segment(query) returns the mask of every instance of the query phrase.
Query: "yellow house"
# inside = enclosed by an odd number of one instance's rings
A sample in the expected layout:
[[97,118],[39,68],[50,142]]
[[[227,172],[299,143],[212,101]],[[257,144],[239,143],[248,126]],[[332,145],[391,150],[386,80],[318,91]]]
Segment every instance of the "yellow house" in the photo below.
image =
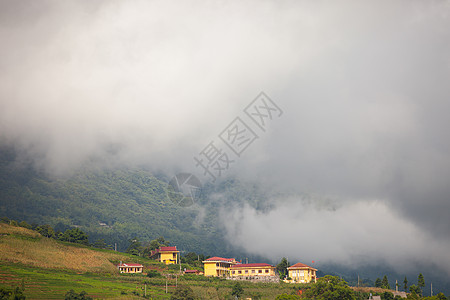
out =
[[238,263],[234,258],[210,257],[204,261],[203,260],[204,268],[204,275],[207,276],[213,276],[217,277],[220,276],[224,276],[228,277],[230,274],[230,267]]
[[231,277],[235,277],[244,276],[242,277],[251,276],[251,277],[258,276],[275,276],[275,267],[269,264],[265,263],[251,263],[249,264],[237,264],[230,267],[230,275]]
[[156,259],[160,262],[164,262],[166,265],[173,264],[177,264],[179,261],[179,252],[181,252],[177,250],[176,246],[171,246],[169,247],[160,247],[160,248],[153,251],[151,253],[150,257]]
[[135,264],[129,263],[128,264],[120,262],[121,263],[117,266],[120,273],[142,273],[143,269],[143,265],[139,264]]
[[312,282],[310,281],[316,282],[316,273],[317,269],[311,267],[305,264],[301,263],[297,263],[287,268],[288,270],[288,275],[292,280],[288,281],[290,282],[297,283],[307,283]]

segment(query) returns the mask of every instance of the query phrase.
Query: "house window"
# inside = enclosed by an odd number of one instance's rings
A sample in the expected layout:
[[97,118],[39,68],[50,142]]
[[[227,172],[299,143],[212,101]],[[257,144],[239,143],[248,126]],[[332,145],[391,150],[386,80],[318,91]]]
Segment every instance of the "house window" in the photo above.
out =
[[238,272],[238,274],[241,274],[242,273],[240,269]]
[[258,273],[262,273],[262,270],[258,270]]
[[248,270],[245,270],[245,273],[248,274]]
[[235,274],[235,271],[232,271],[232,274]]
[[255,272],[255,270],[252,270],[252,274],[256,273]]
[[219,263],[216,263],[216,267],[219,267]]
[[268,271],[266,268],[265,273],[269,273],[269,269]]

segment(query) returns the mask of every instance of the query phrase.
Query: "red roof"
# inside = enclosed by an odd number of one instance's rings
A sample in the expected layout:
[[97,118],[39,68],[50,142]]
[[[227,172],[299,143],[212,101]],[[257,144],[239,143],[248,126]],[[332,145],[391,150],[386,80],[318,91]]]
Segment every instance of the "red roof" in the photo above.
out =
[[228,258],[216,257],[212,257],[205,260],[206,261],[218,261],[229,262],[233,262],[236,260],[233,258]]
[[179,252],[176,248],[176,246],[170,246],[166,247],[161,247],[150,252],[152,253],[150,255],[151,257],[159,253],[164,252]]
[[131,267],[142,267],[144,266],[140,264],[128,263],[121,263],[123,264],[119,264],[118,266]]
[[317,270],[305,264],[301,263],[297,263],[289,267],[288,268],[288,269],[299,268],[307,268]]
[[186,270],[183,272],[188,273],[198,273],[201,271],[195,270]]
[[167,247],[161,247],[159,248],[159,252],[168,251],[177,251],[177,250],[176,246],[171,246]]
[[266,263],[251,263],[249,264],[238,264],[231,267],[232,268],[244,268],[261,267],[270,267],[274,268],[275,267],[271,265]]

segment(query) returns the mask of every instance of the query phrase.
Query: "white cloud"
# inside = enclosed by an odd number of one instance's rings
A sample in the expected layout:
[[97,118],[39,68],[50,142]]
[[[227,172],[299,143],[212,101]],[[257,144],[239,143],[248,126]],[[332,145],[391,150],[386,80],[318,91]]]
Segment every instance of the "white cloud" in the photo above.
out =
[[306,202],[300,198],[296,199],[292,199],[275,202],[277,206],[268,212],[260,212],[247,205],[227,211],[223,217],[228,239],[235,246],[242,247],[252,253],[268,257],[276,261],[283,257],[288,257],[291,263],[300,262],[308,264],[312,261],[320,265],[330,263],[339,264],[354,268],[371,265],[377,262],[394,266],[398,272],[407,272],[416,266],[409,264],[420,257],[422,263],[431,263],[439,267],[443,271],[448,271],[450,264],[450,260],[446,251],[450,245],[448,241],[442,240],[435,240],[414,223],[401,217],[384,202],[380,201],[357,201],[347,202],[336,205],[318,206],[313,202]]

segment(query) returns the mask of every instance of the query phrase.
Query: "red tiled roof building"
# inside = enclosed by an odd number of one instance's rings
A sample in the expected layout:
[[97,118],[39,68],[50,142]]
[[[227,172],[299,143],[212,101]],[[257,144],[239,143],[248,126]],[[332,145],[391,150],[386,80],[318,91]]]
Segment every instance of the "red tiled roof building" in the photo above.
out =
[[166,265],[173,264],[177,264],[179,261],[179,252],[176,247],[177,246],[167,246],[163,247],[159,247],[159,249],[157,249],[151,252],[150,257],[166,264]]
[[131,263],[123,263],[121,262],[117,267],[120,273],[142,273],[143,271],[143,265],[139,264]]
[[314,268],[302,263],[297,263],[287,268],[288,270],[288,275],[291,279],[290,283],[291,282],[298,283],[307,283],[312,282],[310,281],[316,282],[316,273],[317,269]]
[[233,258],[212,257],[203,261],[204,267],[204,275],[207,276],[213,276],[217,277],[221,276],[225,277],[229,277],[230,273],[230,268],[233,264],[234,265],[239,263]]

